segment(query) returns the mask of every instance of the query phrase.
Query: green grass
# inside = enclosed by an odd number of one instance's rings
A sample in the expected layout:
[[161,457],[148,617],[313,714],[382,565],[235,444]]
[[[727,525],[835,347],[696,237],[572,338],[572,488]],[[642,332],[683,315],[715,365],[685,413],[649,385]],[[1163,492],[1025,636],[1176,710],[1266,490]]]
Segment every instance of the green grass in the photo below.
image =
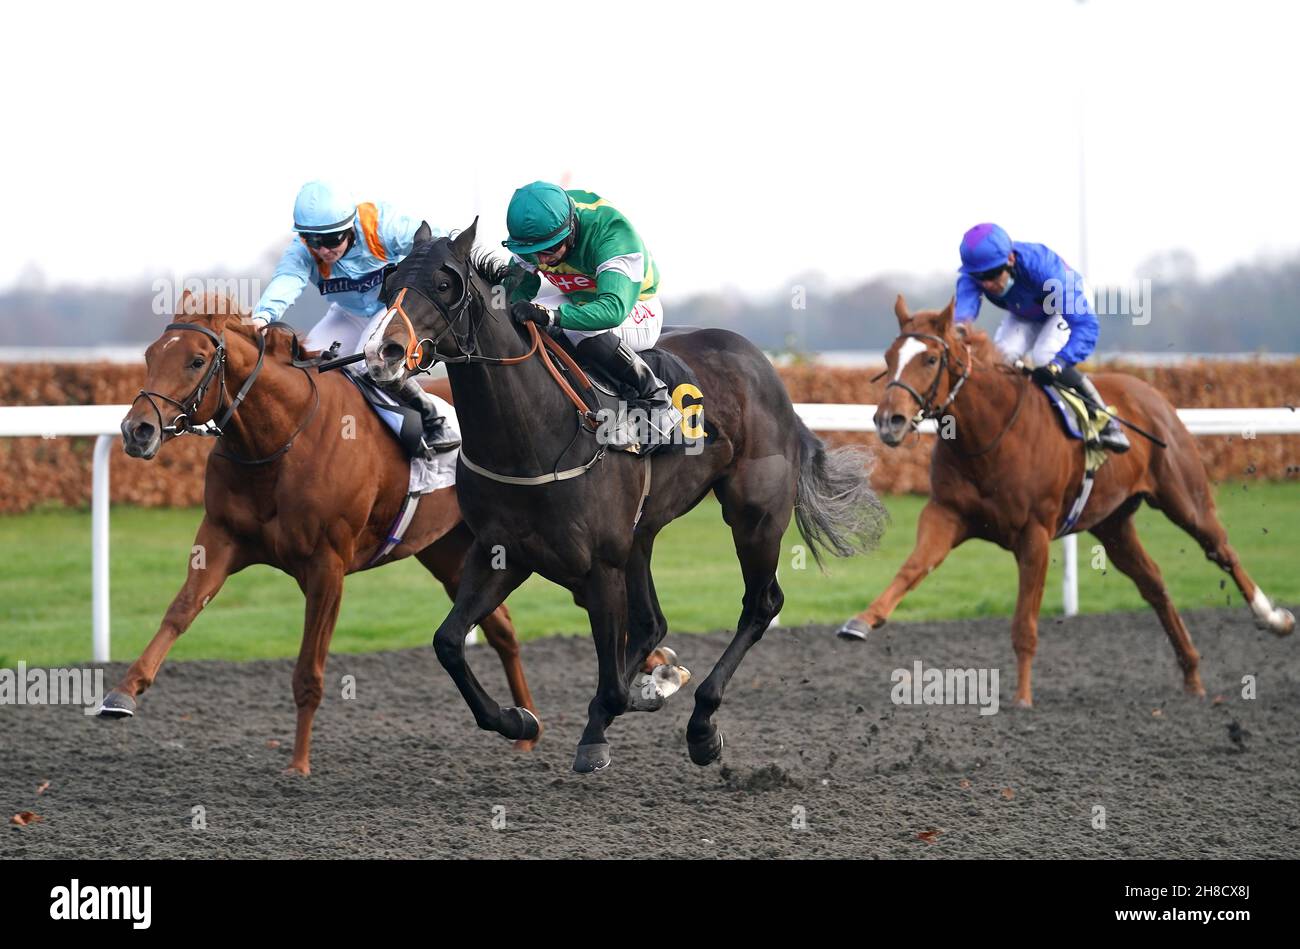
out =
[[[48,666],[88,660],[91,651],[90,520],[88,511],[49,509],[0,520],[0,667],[19,661]],[[112,511],[112,658],[133,659],[147,643],[183,578],[200,511],[118,507]],[[653,567],[663,607],[674,632],[730,628],[738,617],[741,588],[738,565],[716,503],[710,500],[660,534]],[[242,659],[296,655],[301,635],[303,600],[293,580],[269,567],[253,567],[232,578],[176,646],[172,657]],[[348,578],[333,650],[359,652],[427,644],[450,605],[443,591],[413,559]],[[830,576],[793,566],[794,546],[803,543],[793,528],[787,537],[780,577],[786,596],[782,624],[837,623],[861,609],[882,590],[911,549],[922,498],[898,495],[885,500],[894,520],[878,553],[830,564]],[[1289,606],[1300,600],[1296,532],[1300,524],[1300,485],[1230,483],[1218,488],[1219,509],[1232,541],[1248,570],[1270,595]],[[900,620],[1011,615],[1018,584],[1012,555],[984,542],[970,542],[955,551],[935,574],[904,600],[894,617]],[[1221,572],[1205,560],[1198,546],[1157,512],[1143,508],[1138,529],[1181,608],[1241,604],[1234,588],[1220,589]],[[586,620],[564,591],[534,576],[508,601],[522,637],[587,632]],[[1133,584],[1112,569],[1104,573],[1090,568],[1092,536],[1080,540],[1080,609],[1085,612],[1144,608]],[[1060,613],[1060,547],[1056,545],[1043,612]]]

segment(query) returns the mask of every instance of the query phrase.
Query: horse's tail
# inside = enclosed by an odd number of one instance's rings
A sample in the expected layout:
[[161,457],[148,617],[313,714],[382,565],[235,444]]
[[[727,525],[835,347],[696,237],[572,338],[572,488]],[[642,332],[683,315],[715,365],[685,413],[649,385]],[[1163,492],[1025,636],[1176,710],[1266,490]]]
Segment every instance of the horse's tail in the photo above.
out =
[[889,518],[887,511],[869,484],[874,457],[868,449],[858,446],[847,446],[830,450],[801,420],[797,420],[800,449],[794,513],[800,532],[810,548],[818,565],[822,567],[821,550],[841,558],[876,549]]

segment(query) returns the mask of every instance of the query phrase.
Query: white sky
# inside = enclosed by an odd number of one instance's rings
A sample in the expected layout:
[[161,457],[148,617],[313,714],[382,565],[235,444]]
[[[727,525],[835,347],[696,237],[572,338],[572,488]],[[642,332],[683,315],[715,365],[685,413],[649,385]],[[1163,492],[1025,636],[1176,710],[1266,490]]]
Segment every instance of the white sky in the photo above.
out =
[[1077,265],[1079,128],[1086,114],[1088,275],[1094,284],[1127,280],[1145,256],[1178,246],[1192,251],[1204,272],[1297,249],[1296,8],[1290,4],[1041,0],[1023,2],[757,3],[480,3],[246,3],[20,4],[5,9],[0,192],[8,216],[0,235],[0,289],[34,263],[52,283],[239,275],[274,244],[289,240],[293,197],[301,183],[316,176],[338,180],[365,200],[394,200],[444,228],[465,226],[479,209],[481,243],[503,238],[505,206],[514,187],[541,177],[599,192],[628,214],[660,262],[665,296],[733,287],[755,294],[782,289],[797,274],[817,270],[839,286],[882,273],[955,269],[960,234],[976,221],[998,220],[1018,239],[1048,243]]

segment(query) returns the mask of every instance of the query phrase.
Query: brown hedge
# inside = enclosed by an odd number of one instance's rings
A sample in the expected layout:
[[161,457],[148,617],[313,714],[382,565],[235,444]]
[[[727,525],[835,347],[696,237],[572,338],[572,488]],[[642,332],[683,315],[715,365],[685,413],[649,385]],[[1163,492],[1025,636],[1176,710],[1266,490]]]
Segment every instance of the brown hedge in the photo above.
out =
[[[1131,372],[1163,390],[1178,407],[1255,407],[1300,405],[1300,359],[1282,363],[1196,363],[1173,367],[1108,367]],[[90,503],[92,438],[8,438],[0,437],[0,513],[18,513],[47,503],[80,506]],[[35,364],[0,366],[0,405],[129,403],[143,384],[143,366]],[[200,505],[202,469],[212,441],[188,437],[170,443],[152,463],[131,459],[118,449],[112,453],[111,478],[113,502],[152,506]],[[1262,436],[1253,440],[1231,437],[1198,438],[1198,443],[1214,481],[1247,477],[1270,480],[1295,480],[1300,473],[1300,436]],[[836,369],[800,363],[782,368],[780,373],[795,402],[876,403],[885,384],[868,382],[881,367]],[[879,492],[927,492],[930,437],[912,437],[902,449],[886,450],[871,433],[830,433],[825,436],[830,444],[865,443],[877,450],[878,461],[872,481]]]

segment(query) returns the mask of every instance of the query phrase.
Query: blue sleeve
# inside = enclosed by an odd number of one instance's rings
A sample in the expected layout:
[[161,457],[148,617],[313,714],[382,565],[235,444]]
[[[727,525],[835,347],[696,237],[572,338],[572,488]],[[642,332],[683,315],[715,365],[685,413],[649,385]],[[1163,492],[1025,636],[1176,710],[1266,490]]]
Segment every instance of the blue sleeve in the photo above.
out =
[[261,316],[273,321],[281,319],[286,311],[297,299],[309,281],[313,267],[310,253],[300,240],[294,240],[283,254],[273,276],[253,310],[253,316]]
[[969,275],[961,274],[958,278],[955,291],[956,301],[954,316],[956,322],[974,321],[978,316],[982,302],[983,295],[977,283]]
[[[413,248],[414,236],[420,225],[425,219],[418,216],[414,217],[400,213],[386,203],[379,205],[379,235],[389,255],[389,260],[395,262],[405,258]],[[431,226],[433,238],[444,236],[444,232]]]
[[1043,303],[1050,315],[1062,317],[1070,328],[1070,337],[1053,360],[1065,367],[1085,360],[1092,352],[1098,338],[1098,322],[1081,275],[1072,269],[1056,254],[1042,245],[1026,245],[1024,256],[1017,246],[1017,262],[1021,263],[1030,280],[1047,291],[1048,295]]

